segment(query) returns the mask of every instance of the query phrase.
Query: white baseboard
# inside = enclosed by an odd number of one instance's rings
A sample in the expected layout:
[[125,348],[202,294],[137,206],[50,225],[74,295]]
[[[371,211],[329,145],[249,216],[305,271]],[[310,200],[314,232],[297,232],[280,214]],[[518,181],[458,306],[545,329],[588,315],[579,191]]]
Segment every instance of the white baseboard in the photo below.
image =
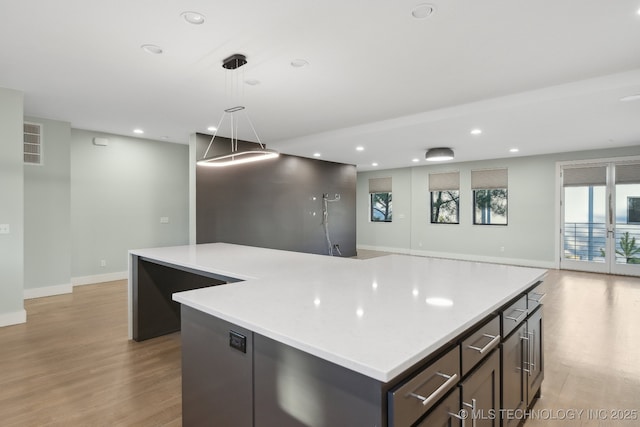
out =
[[24,289],[24,299],[31,299],[50,296],[57,295],[73,293],[72,292],[73,289],[71,284],[65,284],[59,285],[50,286],[35,288],[30,288]]
[[0,327],[8,326],[17,324],[26,323],[27,314],[25,309],[23,309],[18,311],[4,314],[0,314]]
[[71,277],[71,283],[73,286],[77,286],[93,284],[120,280],[124,280],[128,278],[128,271],[121,271],[123,272],[118,272],[87,276],[75,277]]
[[387,247],[379,246],[361,245],[357,245],[357,249],[376,251],[382,252],[386,252],[400,254],[409,254],[411,253],[410,249],[402,248]]
[[383,247],[364,245],[358,245],[357,248],[366,250],[379,251],[420,256],[478,262],[493,263],[510,265],[550,269],[556,269],[556,264],[552,261],[545,261],[525,259],[520,259],[496,257],[468,254],[449,253],[432,251],[414,250],[403,248],[397,248]]

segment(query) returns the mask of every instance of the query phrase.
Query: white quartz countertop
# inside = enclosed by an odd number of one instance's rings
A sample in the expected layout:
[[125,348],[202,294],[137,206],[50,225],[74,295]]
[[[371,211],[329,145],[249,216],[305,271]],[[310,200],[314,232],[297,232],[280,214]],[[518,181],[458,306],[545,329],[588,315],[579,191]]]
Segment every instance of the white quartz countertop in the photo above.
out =
[[366,260],[349,259],[219,243],[129,251],[134,255],[175,265],[244,280],[236,283],[175,293],[174,300],[316,356],[383,382],[388,382],[544,277],[546,270],[541,269],[403,255],[392,255]]

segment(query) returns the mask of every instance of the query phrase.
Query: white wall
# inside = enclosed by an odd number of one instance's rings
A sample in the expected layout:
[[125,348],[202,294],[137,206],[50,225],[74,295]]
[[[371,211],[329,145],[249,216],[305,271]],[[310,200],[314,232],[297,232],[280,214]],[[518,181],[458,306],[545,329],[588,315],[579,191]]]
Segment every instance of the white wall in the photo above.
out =
[[24,280],[25,298],[38,297],[67,292],[71,292],[71,237],[70,214],[70,144],[71,130],[70,123],[31,117],[25,117],[25,121],[42,124],[43,163],[39,165],[24,165],[24,202],[25,242]]
[[[452,163],[389,170],[362,172],[358,174],[357,195],[357,248],[462,259],[544,267],[548,268],[556,266],[557,257],[556,248],[559,237],[557,222],[556,163],[560,161],[607,158],[640,154],[640,146],[622,148],[492,160],[476,162]],[[508,168],[508,226],[472,225],[472,192],[470,188],[471,169]],[[460,224],[431,224],[429,215],[430,203],[428,188],[428,173],[460,170]],[[392,176],[393,208],[393,223],[373,223],[369,221],[368,180],[372,178]]]
[[[127,268],[127,253],[129,249],[187,244],[189,237],[189,189],[188,146],[136,138],[105,134],[83,130],[71,129],[71,189],[72,283],[77,284],[123,278]],[[108,146],[95,146],[92,141],[95,136],[109,139]],[[169,217],[169,224],[160,224],[160,217]],[[106,266],[101,266],[102,259],[106,262]]]
[[23,186],[24,188],[22,143],[23,137],[23,94],[17,91],[0,88],[0,196],[0,224],[10,224],[10,234],[0,234],[0,326],[26,322],[26,313],[23,306],[23,297],[24,275],[23,271],[24,259],[24,215]]

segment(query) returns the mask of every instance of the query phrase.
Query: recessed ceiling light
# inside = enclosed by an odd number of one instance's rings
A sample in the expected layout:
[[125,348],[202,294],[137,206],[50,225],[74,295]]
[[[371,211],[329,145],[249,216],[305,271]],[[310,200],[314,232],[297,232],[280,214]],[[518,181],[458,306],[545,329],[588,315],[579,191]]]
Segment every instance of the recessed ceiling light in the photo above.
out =
[[214,132],[218,129],[214,126],[210,126],[206,129],[211,132]]
[[321,153],[317,152],[312,155],[315,157],[321,157]]
[[138,134],[144,134],[144,131],[142,129],[136,128],[138,129],[134,129],[133,132],[133,133]]
[[640,100],[640,94],[634,94],[632,95],[626,96],[620,99],[620,101],[626,102]]
[[477,128],[470,130],[470,134],[475,135],[480,135],[482,132],[482,130],[478,128]]
[[145,44],[140,47],[144,50],[144,51],[150,54],[156,54],[154,55],[162,54],[164,50],[160,47],[156,45],[150,44]]
[[197,12],[191,11],[186,11],[180,14],[180,16],[187,22],[191,24],[198,25],[203,24],[205,20],[205,16]]
[[244,82],[248,85],[255,86],[261,83],[260,82],[260,81],[256,79],[248,79]]
[[291,66],[295,68],[301,68],[309,65],[308,61],[307,61],[303,59],[295,59],[290,62]]
[[364,151],[364,147],[362,146],[357,146],[356,149],[356,151]]
[[413,157],[412,162],[419,162],[419,159],[418,158],[414,158]]
[[379,165],[378,164],[377,162],[373,162],[372,165],[373,166],[375,167]]
[[519,149],[518,148],[512,148],[509,150],[511,153],[515,153],[519,152]]
[[413,9],[411,13],[414,18],[417,19],[425,19],[431,16],[435,13],[435,6],[434,6],[430,4],[420,4]]

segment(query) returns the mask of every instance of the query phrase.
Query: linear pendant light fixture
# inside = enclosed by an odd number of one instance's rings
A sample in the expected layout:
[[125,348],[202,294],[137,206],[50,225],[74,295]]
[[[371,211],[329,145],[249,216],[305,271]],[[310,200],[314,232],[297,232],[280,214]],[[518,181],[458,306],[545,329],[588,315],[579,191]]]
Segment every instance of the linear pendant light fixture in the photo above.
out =
[[[277,151],[266,149],[262,143],[243,105],[225,109],[202,159],[196,162],[199,166],[220,167],[229,166],[275,158],[280,155]],[[207,157],[223,121],[228,114],[231,122],[231,152],[217,156]],[[238,123],[238,116],[241,112],[244,115],[259,144],[260,148],[238,150],[238,135],[237,131]],[[223,68],[231,70],[234,70],[246,64],[246,57],[241,54],[235,54],[223,60]]]
[[428,161],[443,161],[452,160],[454,157],[454,153],[451,148],[443,147],[439,147],[433,148],[427,150],[425,154],[425,159]]

